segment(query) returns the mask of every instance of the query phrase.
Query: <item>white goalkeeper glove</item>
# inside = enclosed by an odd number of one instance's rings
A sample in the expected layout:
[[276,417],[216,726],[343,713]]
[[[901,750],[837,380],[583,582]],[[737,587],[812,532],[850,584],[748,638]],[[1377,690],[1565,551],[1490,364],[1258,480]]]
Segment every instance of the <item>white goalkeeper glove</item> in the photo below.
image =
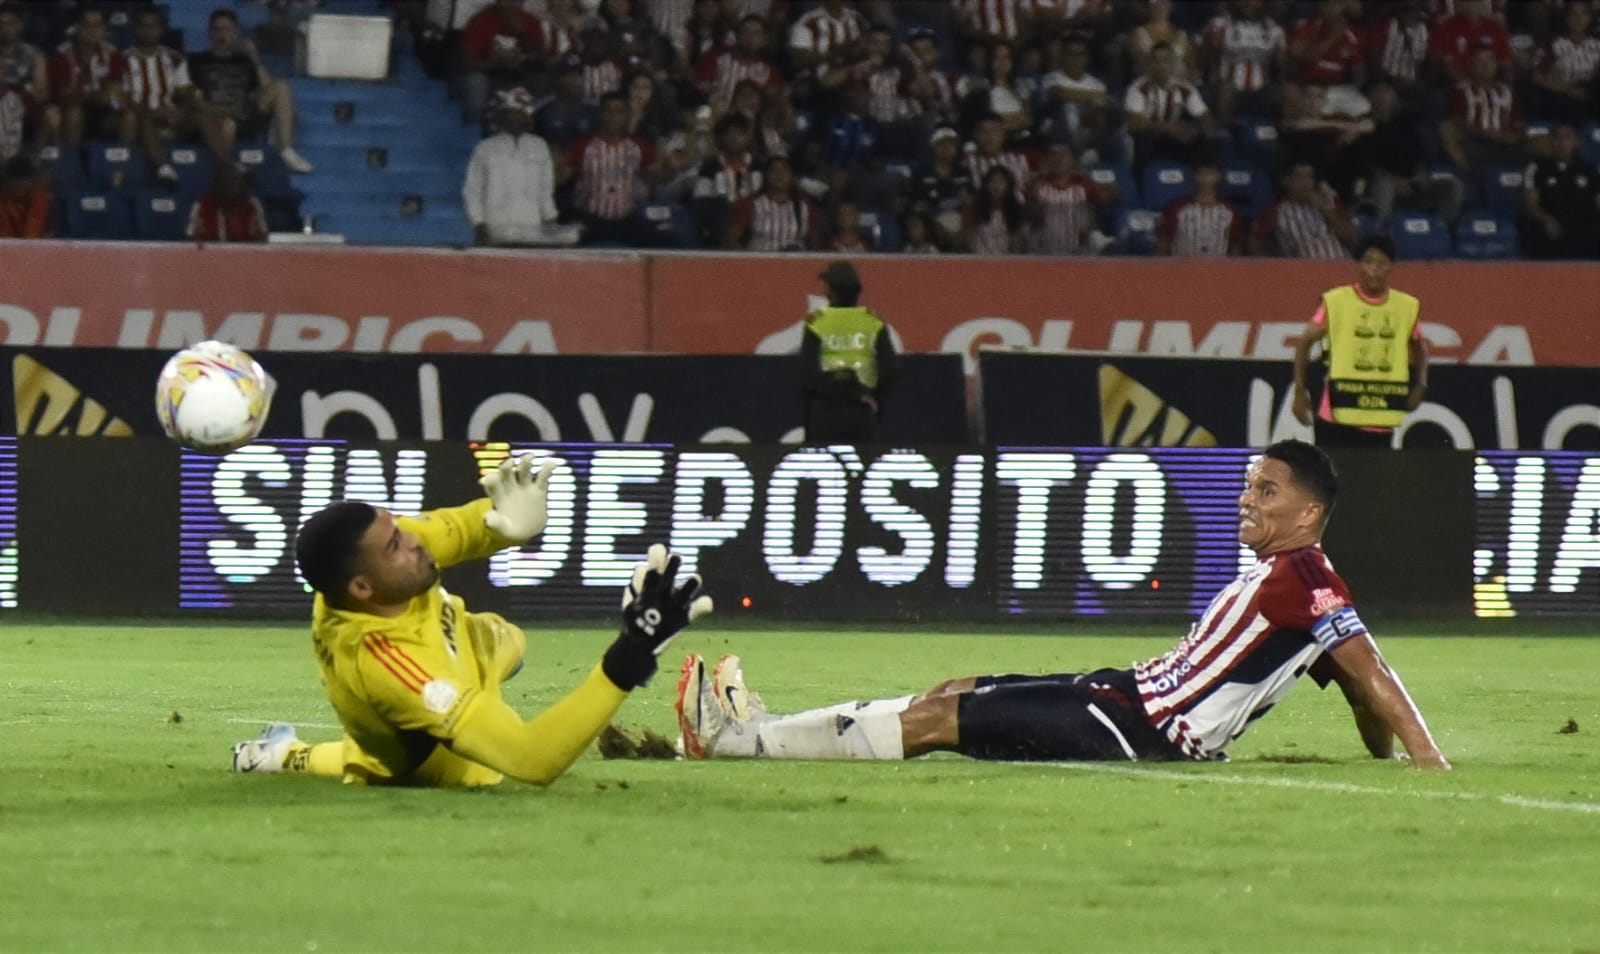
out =
[[483,518],[486,526],[499,535],[518,543],[524,542],[543,532],[547,522],[547,499],[550,476],[561,463],[558,459],[547,459],[535,473],[533,455],[526,454],[513,458],[509,457],[480,479],[480,484],[492,502],[492,509]]

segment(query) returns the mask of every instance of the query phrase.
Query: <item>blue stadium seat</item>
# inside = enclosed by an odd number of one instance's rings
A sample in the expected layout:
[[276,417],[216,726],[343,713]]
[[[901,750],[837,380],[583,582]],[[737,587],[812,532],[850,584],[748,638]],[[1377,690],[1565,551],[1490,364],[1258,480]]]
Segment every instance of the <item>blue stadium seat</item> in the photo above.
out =
[[1165,160],[1157,160],[1149,163],[1144,172],[1141,191],[1144,205],[1153,210],[1163,210],[1174,202],[1191,195],[1194,189],[1192,170],[1183,163]]
[[1147,209],[1123,209],[1118,216],[1116,226],[1116,235],[1119,249],[1123,254],[1144,256],[1154,253],[1156,241],[1156,233],[1160,217],[1158,212]]
[[185,239],[190,202],[164,193],[149,193],[133,197],[133,211],[136,235],[141,239],[155,241],[177,241]]
[[1519,256],[1519,244],[1517,230],[1511,219],[1489,213],[1474,213],[1462,216],[1456,228],[1456,252],[1460,257],[1470,259],[1513,259]]
[[1272,169],[1276,167],[1278,148],[1278,131],[1275,123],[1270,117],[1250,116],[1241,116],[1234,121],[1234,131],[1238,157],[1251,162],[1259,168]]
[[1488,168],[1483,177],[1483,194],[1484,202],[1490,210],[1501,214],[1514,215],[1521,206],[1524,189],[1525,167],[1518,165],[1499,165]]
[[75,193],[86,191],[87,185],[85,173],[79,154],[76,150],[63,150],[59,147],[53,145],[40,148],[38,157],[39,165],[50,172],[55,193],[60,194],[71,192]]
[[273,199],[304,199],[304,194],[292,185],[288,168],[277,151],[270,148],[243,146],[235,150],[235,161],[250,173],[254,192],[263,201]]
[[1248,218],[1255,219],[1272,201],[1272,188],[1268,177],[1262,170],[1243,160],[1235,160],[1226,164],[1221,171],[1220,193],[1222,198],[1240,208]]
[[104,191],[123,190],[138,190],[147,186],[148,174],[147,163],[143,154],[133,147],[116,143],[93,143],[88,146],[88,182],[91,188]]
[[868,244],[874,251],[891,252],[899,251],[903,243],[898,222],[891,212],[873,206],[860,207],[859,214],[860,225]]
[[1451,237],[1447,226],[1440,217],[1408,212],[1396,212],[1391,222],[1390,229],[1400,260],[1436,259],[1449,258],[1453,251]]
[[1353,212],[1351,217],[1358,234],[1363,237],[1374,235],[1379,232],[1377,217],[1375,213],[1366,209],[1358,209]]
[[209,149],[191,144],[175,144],[169,151],[167,161],[174,168],[178,175],[177,193],[179,197],[191,200],[200,196],[209,188],[215,171],[215,160]]
[[134,237],[133,222],[126,195],[118,193],[90,193],[67,197],[64,201],[65,237],[85,239],[124,240]]
[[1100,164],[1089,167],[1086,174],[1089,179],[1102,187],[1113,186],[1117,189],[1119,204],[1123,206],[1139,206],[1143,201],[1130,165],[1124,164]]
[[656,203],[643,206],[641,214],[646,221],[652,223],[662,243],[671,247],[684,248],[695,248],[698,244],[693,218],[685,207],[677,203]]
[[1579,132],[1580,149],[1587,159],[1593,164],[1600,165],[1600,122],[1591,122],[1584,125]]

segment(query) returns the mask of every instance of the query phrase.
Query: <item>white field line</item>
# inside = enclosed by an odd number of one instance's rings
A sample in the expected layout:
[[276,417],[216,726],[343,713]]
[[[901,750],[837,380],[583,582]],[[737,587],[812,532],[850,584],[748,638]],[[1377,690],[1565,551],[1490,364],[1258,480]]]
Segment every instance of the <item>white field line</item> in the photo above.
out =
[[1205,772],[1186,772],[1100,763],[1053,763],[1055,767],[1094,773],[1190,782],[1308,790],[1346,794],[1393,796],[1449,801],[1489,802],[1530,809],[1587,813],[1600,813],[1600,803],[1541,799],[1512,794],[1490,794],[1470,792],[1428,791],[1406,791],[1380,788],[1349,783],[1277,777],[1257,777]]

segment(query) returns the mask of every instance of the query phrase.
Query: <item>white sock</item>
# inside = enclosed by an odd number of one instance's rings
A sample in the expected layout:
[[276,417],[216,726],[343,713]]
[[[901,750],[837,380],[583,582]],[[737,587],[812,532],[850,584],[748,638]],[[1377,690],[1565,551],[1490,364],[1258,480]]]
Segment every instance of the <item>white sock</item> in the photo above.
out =
[[714,757],[753,757],[820,760],[839,759],[902,760],[904,753],[899,715],[910,705],[914,695],[891,699],[847,703],[785,716],[770,716],[747,723],[731,723],[719,734],[712,747]]

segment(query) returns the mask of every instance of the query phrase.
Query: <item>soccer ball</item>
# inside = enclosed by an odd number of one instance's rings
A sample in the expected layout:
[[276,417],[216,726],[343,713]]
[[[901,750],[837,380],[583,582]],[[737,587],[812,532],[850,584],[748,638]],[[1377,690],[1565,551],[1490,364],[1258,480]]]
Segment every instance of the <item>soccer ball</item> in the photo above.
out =
[[237,346],[217,341],[204,341],[173,354],[164,367],[156,384],[156,413],[166,435],[182,446],[202,453],[225,454],[254,440],[265,424],[275,384],[259,363]]

